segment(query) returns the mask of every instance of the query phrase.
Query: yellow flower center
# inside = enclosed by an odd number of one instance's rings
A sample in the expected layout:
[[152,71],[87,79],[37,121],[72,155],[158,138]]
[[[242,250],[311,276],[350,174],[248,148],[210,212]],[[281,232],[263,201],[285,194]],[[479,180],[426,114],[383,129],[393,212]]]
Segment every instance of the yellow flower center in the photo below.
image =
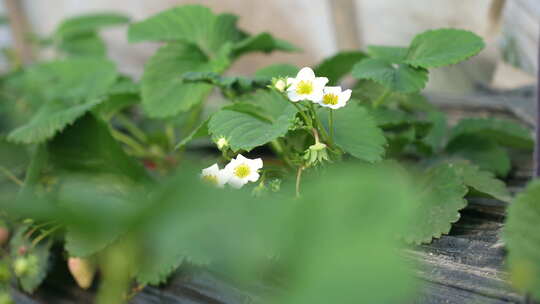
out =
[[311,81],[307,81],[301,80],[297,85],[296,89],[296,93],[300,95],[308,95],[312,93],[313,91],[313,85]]
[[234,173],[238,178],[245,178],[250,175],[250,172],[251,170],[249,166],[245,164],[241,164],[235,168]]
[[217,185],[218,183],[218,179],[216,175],[207,175],[203,176],[203,178],[204,181],[214,185]]
[[330,94],[325,94],[323,97],[323,103],[327,105],[336,105],[338,102],[338,97],[336,94],[328,93]]

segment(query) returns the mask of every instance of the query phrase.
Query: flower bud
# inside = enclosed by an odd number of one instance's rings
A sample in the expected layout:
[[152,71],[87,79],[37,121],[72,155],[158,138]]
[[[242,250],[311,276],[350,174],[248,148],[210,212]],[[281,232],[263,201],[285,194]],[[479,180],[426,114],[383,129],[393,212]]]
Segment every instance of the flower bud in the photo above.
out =
[[314,143],[316,144],[310,146],[305,152],[304,157],[308,166],[312,166],[325,161],[329,160],[328,154],[327,151],[327,145],[323,143],[319,142]]
[[217,140],[216,144],[219,150],[223,150],[225,148],[229,146],[229,144],[226,138],[222,137],[221,137]]
[[68,258],[68,267],[70,272],[80,288],[86,289],[90,287],[91,285],[96,271],[95,266],[92,262],[87,259],[72,257]]
[[274,86],[275,89],[281,92],[285,91],[286,87],[286,82],[282,79],[277,79],[279,80],[275,81]]

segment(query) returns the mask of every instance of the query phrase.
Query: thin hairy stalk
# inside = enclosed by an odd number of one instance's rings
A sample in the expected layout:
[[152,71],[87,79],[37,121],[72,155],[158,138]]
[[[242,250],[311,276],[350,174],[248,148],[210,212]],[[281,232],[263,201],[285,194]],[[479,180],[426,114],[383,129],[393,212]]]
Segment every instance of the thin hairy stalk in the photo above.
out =
[[391,93],[391,90],[389,89],[385,89],[385,90],[377,99],[373,101],[373,107],[376,108],[382,104],[384,103],[384,102]]
[[38,243],[44,239],[49,236],[60,228],[62,227],[59,225],[53,227],[41,234],[32,241],[32,247],[35,247]]
[[294,102],[291,102],[297,109],[300,114],[304,120],[304,121],[308,126],[312,126],[313,124],[312,120],[308,117],[298,104]]
[[300,188],[302,173],[304,169],[304,167],[302,166],[298,168],[296,178],[296,197],[299,198],[300,196]]
[[115,117],[121,125],[128,131],[138,140],[143,143],[147,143],[148,139],[148,138],[145,132],[143,131],[134,123],[127,117],[123,114],[119,114]]
[[333,142],[334,135],[334,131],[333,116],[333,109],[329,109],[329,124],[330,134],[330,138]]
[[135,140],[129,136],[123,133],[111,128],[111,133],[114,138],[119,141],[126,145],[138,155],[145,155],[147,154],[145,148]]
[[1,172],[9,179],[19,186],[23,187],[23,181],[16,177],[11,171],[6,168],[2,166],[0,166],[0,172]]
[[310,107],[314,120],[314,124],[320,132],[322,136],[325,140],[326,142],[329,146],[333,146],[333,142],[332,138],[331,138],[318,117],[317,112],[316,114],[315,108],[313,104],[311,104]]

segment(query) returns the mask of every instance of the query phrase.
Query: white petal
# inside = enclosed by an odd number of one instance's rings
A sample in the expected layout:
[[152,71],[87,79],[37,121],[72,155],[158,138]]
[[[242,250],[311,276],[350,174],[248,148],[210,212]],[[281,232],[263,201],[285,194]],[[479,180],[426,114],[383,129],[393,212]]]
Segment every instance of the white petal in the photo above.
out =
[[349,88],[348,90],[343,91],[339,96],[339,101],[345,103],[350,99],[352,92]]
[[323,107],[327,107],[329,108],[332,106],[328,104],[324,104],[322,101],[322,100],[318,102],[319,105]]
[[329,108],[334,109],[334,110],[342,107],[346,105],[344,103],[340,103],[338,102],[337,104],[333,105],[328,105]]
[[203,176],[212,175],[217,175],[220,170],[218,165],[217,164],[213,164],[213,165],[202,170],[202,174]]
[[315,79],[315,75],[313,70],[312,69],[308,67],[303,67],[298,73],[296,77],[297,80],[311,80]]
[[297,84],[295,83],[299,82],[294,78],[287,78],[287,84],[288,86],[295,85]]
[[246,179],[241,179],[234,177],[233,177],[228,180],[228,184],[232,186],[234,188],[240,188],[248,182],[248,180]]
[[246,179],[251,182],[255,182],[259,179],[260,175],[259,173],[255,171],[256,172],[254,172],[247,177]]
[[218,185],[220,187],[224,187],[224,186],[231,178],[231,176],[230,171],[223,169],[224,170],[220,170],[217,175]]
[[250,161],[250,166],[253,170],[257,170],[262,168],[263,166],[263,162],[261,158],[257,158]]
[[324,77],[317,77],[313,82],[316,87],[320,87],[322,90],[328,82],[329,81],[328,78]]
[[287,93],[288,99],[294,102],[297,102],[304,99],[303,96],[304,95],[298,95],[295,90],[289,90]]
[[308,96],[307,99],[315,103],[321,103],[322,100],[324,95],[322,89],[321,90],[317,90]]
[[241,154],[238,154],[235,160],[237,161],[241,161],[242,162],[246,160],[249,160]]

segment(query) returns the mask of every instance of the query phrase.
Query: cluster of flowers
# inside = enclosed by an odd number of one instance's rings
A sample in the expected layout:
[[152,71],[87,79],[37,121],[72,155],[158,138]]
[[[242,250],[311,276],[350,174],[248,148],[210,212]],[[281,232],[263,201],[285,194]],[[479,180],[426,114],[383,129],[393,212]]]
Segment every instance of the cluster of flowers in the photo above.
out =
[[219,187],[224,187],[226,183],[235,188],[240,188],[248,182],[256,182],[260,177],[258,170],[263,167],[263,162],[261,158],[253,159],[249,159],[238,153],[236,159],[232,159],[225,167],[223,170],[219,168],[218,164],[214,164],[211,166],[202,170],[201,177],[204,180]]
[[348,89],[342,92],[342,88],[338,86],[325,86],[328,82],[328,78],[324,77],[316,77],[314,71],[308,67],[304,67],[299,72],[295,78],[287,78],[286,84],[284,80],[278,80],[275,85],[276,88],[281,91],[287,91],[287,95],[290,101],[295,102],[306,100],[308,100],[325,107],[336,109],[344,107],[351,96],[352,91]]
[[[347,90],[343,91],[341,87],[337,86],[325,86],[328,82],[328,78],[324,77],[316,77],[314,71],[308,67],[304,67],[299,72],[295,78],[280,79],[274,83],[274,87],[280,91],[286,92],[288,99],[292,102],[296,102],[308,100],[321,106],[336,109],[344,107],[351,96],[351,90]],[[260,175],[258,171],[263,167],[263,162],[260,158],[254,159],[249,159],[238,153],[236,159],[233,159],[222,169],[216,164],[202,170],[201,177],[204,180],[219,187],[224,187],[226,183],[235,188],[240,188],[249,182],[255,182],[259,179]],[[217,143],[220,149],[226,144],[226,140],[222,138]],[[324,149],[317,145],[325,145],[320,143],[309,148],[315,147],[319,150]]]

